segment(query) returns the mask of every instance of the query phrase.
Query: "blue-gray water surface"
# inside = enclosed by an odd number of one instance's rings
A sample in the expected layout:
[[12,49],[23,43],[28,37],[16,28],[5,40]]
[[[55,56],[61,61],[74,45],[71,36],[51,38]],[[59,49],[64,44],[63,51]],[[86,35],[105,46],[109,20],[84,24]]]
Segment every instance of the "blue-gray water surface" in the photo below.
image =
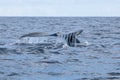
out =
[[[120,18],[118,17],[0,17],[0,80],[120,80]],[[41,48],[41,45],[37,44],[36,45],[30,44],[12,44],[19,40],[19,37],[25,34],[33,32],[42,32],[53,33],[58,32],[67,33],[76,31],[81,29],[84,30],[83,33],[79,35],[78,39],[82,42],[88,42],[90,45],[79,47],[74,47],[60,48],[58,47],[57,49]],[[49,45],[44,45],[47,46]]]

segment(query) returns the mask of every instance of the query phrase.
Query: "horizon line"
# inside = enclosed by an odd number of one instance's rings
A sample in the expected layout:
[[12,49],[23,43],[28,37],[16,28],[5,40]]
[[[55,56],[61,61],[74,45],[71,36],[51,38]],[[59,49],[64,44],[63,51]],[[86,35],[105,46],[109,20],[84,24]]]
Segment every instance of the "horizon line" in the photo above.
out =
[[115,17],[120,17],[120,16],[38,16],[34,15],[32,16],[33,15],[29,16],[25,15],[25,16],[20,15],[14,16],[7,15],[7,16],[6,15],[2,16],[0,14],[0,17]]

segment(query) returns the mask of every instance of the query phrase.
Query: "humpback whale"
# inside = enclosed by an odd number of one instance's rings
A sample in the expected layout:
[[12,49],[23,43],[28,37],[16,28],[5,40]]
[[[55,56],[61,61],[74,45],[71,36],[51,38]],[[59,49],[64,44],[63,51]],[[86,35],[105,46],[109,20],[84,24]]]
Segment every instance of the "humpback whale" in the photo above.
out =
[[20,37],[20,39],[26,37],[38,37],[49,36],[60,37],[64,39],[66,41],[67,45],[72,47],[75,46],[76,43],[80,43],[80,42],[77,38],[77,36],[81,34],[83,31],[84,30],[79,30],[77,31],[65,34],[62,34],[59,32],[51,34],[47,34],[39,32],[32,33],[26,34]]

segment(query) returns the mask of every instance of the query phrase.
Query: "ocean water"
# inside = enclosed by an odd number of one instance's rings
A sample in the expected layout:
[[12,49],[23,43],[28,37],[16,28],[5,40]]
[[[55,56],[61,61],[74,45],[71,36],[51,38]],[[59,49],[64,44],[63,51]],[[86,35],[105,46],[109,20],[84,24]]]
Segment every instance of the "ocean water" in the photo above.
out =
[[[120,18],[118,17],[0,17],[0,80],[120,80]],[[43,48],[43,44],[18,44],[16,43],[22,35],[33,32],[39,32],[52,33],[61,32],[62,34],[72,32],[83,29],[83,33],[78,36],[78,39],[82,42],[87,42],[90,44],[86,46],[76,47],[71,47],[63,48],[59,47],[55,48],[49,44],[45,44]]]

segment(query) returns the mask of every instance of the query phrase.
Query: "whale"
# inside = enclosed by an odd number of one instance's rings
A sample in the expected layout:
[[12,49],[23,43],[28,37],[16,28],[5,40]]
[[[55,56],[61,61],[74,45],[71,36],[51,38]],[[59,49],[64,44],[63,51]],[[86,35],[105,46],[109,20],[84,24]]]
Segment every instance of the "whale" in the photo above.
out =
[[80,43],[80,41],[77,37],[83,32],[83,30],[79,30],[77,31],[68,33],[64,34],[63,34],[59,32],[54,33],[50,34],[40,32],[36,32],[30,33],[23,35],[18,39],[21,39],[27,37],[47,37],[51,36],[64,39],[67,45],[73,47],[78,43]]

